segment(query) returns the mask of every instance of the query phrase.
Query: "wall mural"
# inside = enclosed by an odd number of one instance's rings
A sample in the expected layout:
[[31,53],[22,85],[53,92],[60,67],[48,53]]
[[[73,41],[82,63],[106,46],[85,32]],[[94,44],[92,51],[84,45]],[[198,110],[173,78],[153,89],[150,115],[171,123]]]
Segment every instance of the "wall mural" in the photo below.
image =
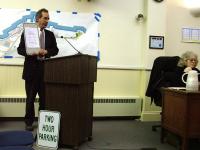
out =
[[[99,38],[98,26],[100,21],[101,15],[98,13],[83,13],[71,12],[53,11],[49,11],[50,18],[49,23],[47,29],[53,32],[56,38],[59,49],[59,54],[55,57],[67,56],[77,54],[77,50],[84,54],[86,54],[94,56],[98,56],[99,52],[98,42]],[[27,22],[34,23],[35,21],[35,13],[37,12],[30,9],[5,9],[1,8],[0,11],[1,24],[0,25],[0,58],[16,58],[21,56],[17,54],[17,48],[20,41],[20,38],[23,31],[23,23]]]

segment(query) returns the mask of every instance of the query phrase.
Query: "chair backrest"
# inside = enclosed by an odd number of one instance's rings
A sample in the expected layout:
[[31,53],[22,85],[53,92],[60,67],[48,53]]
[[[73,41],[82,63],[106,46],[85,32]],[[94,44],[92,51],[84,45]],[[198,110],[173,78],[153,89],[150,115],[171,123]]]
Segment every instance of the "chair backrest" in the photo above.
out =
[[156,105],[161,106],[162,100],[160,89],[160,87],[166,87],[170,85],[170,83],[166,83],[164,79],[164,74],[167,72],[173,72],[177,66],[177,64],[180,58],[179,56],[160,56],[155,59],[153,65],[151,72],[149,81],[146,92],[146,96],[151,97],[151,101],[155,103]]

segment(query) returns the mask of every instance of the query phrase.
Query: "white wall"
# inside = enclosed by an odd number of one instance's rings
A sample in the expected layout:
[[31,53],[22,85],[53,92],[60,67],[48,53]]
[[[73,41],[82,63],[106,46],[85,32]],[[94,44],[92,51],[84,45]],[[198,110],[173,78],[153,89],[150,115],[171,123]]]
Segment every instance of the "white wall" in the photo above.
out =
[[165,46],[164,49],[149,49],[149,36],[151,35],[160,36],[164,36],[165,38],[166,32],[166,1],[161,2],[163,3],[158,3],[154,1],[150,0],[145,2],[147,2],[147,11],[146,30],[146,36],[145,34],[146,39],[145,40],[146,42],[144,50],[144,64],[145,68],[151,69],[154,59],[159,56],[165,55]]
[[[79,1],[77,0],[38,0],[19,0],[9,0],[5,1],[0,1],[1,8],[20,8],[24,9],[28,8],[34,10],[44,7],[52,11],[56,10],[72,12],[72,11],[83,12],[99,12],[102,16],[100,23],[100,34],[101,34],[99,43],[101,59],[98,63],[103,69],[98,69],[97,78],[97,82],[95,83],[94,96],[97,97],[140,97],[141,84],[141,74],[140,70],[133,70],[136,68],[143,66],[142,58],[143,34],[144,27],[145,22],[140,23],[136,22],[135,18],[138,13],[143,13],[144,9],[144,5],[143,0],[91,0],[91,2],[84,0]],[[0,91],[0,97],[25,97],[25,93],[24,82],[21,78],[22,70],[22,66],[0,66],[0,78],[1,82]],[[13,114],[20,114],[23,110],[24,105],[19,107],[17,104],[15,110],[8,106],[0,103],[0,116],[9,116]],[[12,109],[11,113],[8,114],[4,109],[8,110]],[[106,67],[110,69],[104,69]]]
[[[144,52],[146,52],[146,63],[147,68],[151,68],[153,60],[158,56],[161,55],[165,55],[172,56],[179,55],[179,56],[186,51],[189,50],[196,52],[199,56],[200,58],[200,44],[198,43],[185,43],[181,42],[181,28],[183,27],[200,28],[200,18],[193,17],[190,13],[190,11],[185,7],[184,0],[165,0],[161,3],[154,3],[152,0],[148,1],[147,12],[148,19],[146,29],[146,36],[148,39],[148,34],[155,34],[162,35],[162,33],[165,37],[165,47],[163,51],[149,50],[148,48],[148,44],[146,44],[146,48],[144,48]],[[160,118],[160,107],[157,107],[153,105],[150,105],[150,98],[148,98],[144,96],[143,111],[142,120],[159,120]],[[149,72],[146,77],[144,88],[143,92],[145,92],[146,87],[148,83],[148,78],[150,74],[150,72]]]
[[179,55],[179,56],[186,51],[193,51],[199,55],[200,58],[200,44],[198,43],[185,43],[181,42],[181,31],[182,27],[200,28],[200,18],[192,16],[189,9],[185,6],[184,0],[168,0],[167,3],[167,8],[166,29],[167,33],[166,36],[166,55]]
[[[143,120],[152,120],[151,118],[160,116],[159,112],[160,108],[150,105],[150,100],[145,97],[145,92],[148,81],[149,73],[140,68],[151,68],[154,58],[161,55],[179,55],[186,50],[194,50],[200,55],[200,49],[199,44],[191,43],[182,43],[180,40],[180,35],[181,27],[184,26],[199,27],[200,23],[200,19],[192,17],[188,11],[182,5],[184,0],[165,0],[161,3],[157,3],[152,0],[91,0],[91,2],[87,2],[87,0],[50,0],[7,0],[0,2],[1,8],[28,8],[36,10],[42,7],[45,7],[50,10],[89,12],[99,12],[102,16],[100,24],[100,31],[101,35],[100,40],[101,61],[98,64],[103,67],[108,67],[108,69],[98,69],[97,83],[95,83],[95,87],[94,96],[103,97],[114,97],[112,96],[121,97],[130,97],[139,96],[143,98]],[[12,97],[17,96],[25,96],[24,83],[21,78],[22,70],[22,66],[0,66],[0,79],[1,83],[0,90],[0,96]],[[165,50],[151,50],[148,46],[148,39],[149,35],[165,35]],[[145,18],[144,22],[139,23],[135,21],[135,18],[138,13],[144,13]],[[132,68],[139,68],[139,70],[135,70]],[[131,68],[133,70],[127,70]],[[8,107],[7,109],[12,109]]]
[[106,66],[123,68],[126,67],[142,67],[142,60],[141,62],[142,56],[141,48],[142,30],[143,26],[137,23],[135,18],[138,13],[143,13],[144,9],[143,0],[92,0],[89,2],[86,0],[50,0],[52,1],[46,0],[21,0],[19,5],[19,1],[15,0],[9,0],[5,1],[0,2],[2,8],[21,8],[25,9],[27,8],[35,10],[39,9],[43,7],[53,11],[57,10],[70,12],[74,11],[81,12],[89,12],[93,13],[98,12],[103,16],[101,18],[99,31],[100,33],[100,43],[99,41],[100,55],[101,59],[98,65],[102,67]]

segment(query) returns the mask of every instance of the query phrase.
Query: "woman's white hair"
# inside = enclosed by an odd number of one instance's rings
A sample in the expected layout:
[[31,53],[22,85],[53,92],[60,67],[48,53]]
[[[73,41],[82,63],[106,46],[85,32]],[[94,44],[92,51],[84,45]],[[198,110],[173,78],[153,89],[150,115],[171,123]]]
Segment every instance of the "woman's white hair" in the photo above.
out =
[[186,66],[186,62],[188,59],[195,58],[198,62],[198,58],[197,54],[193,53],[195,52],[189,51],[185,51],[187,52],[183,53],[177,65],[177,66],[182,67]]

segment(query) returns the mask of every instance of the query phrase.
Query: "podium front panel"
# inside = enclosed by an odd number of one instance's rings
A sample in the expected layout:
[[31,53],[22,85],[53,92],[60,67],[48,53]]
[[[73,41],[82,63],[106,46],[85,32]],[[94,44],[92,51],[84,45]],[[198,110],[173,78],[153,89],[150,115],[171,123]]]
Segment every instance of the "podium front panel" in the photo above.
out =
[[65,57],[50,59],[45,61],[45,70],[44,74],[45,88],[45,105],[47,110],[55,111],[59,111],[61,114],[60,131],[60,135],[59,144],[62,145],[77,146],[84,141],[92,136],[92,128],[93,106],[93,102],[94,82],[96,81],[97,71],[97,64],[96,57],[85,55],[74,55],[76,56]]

